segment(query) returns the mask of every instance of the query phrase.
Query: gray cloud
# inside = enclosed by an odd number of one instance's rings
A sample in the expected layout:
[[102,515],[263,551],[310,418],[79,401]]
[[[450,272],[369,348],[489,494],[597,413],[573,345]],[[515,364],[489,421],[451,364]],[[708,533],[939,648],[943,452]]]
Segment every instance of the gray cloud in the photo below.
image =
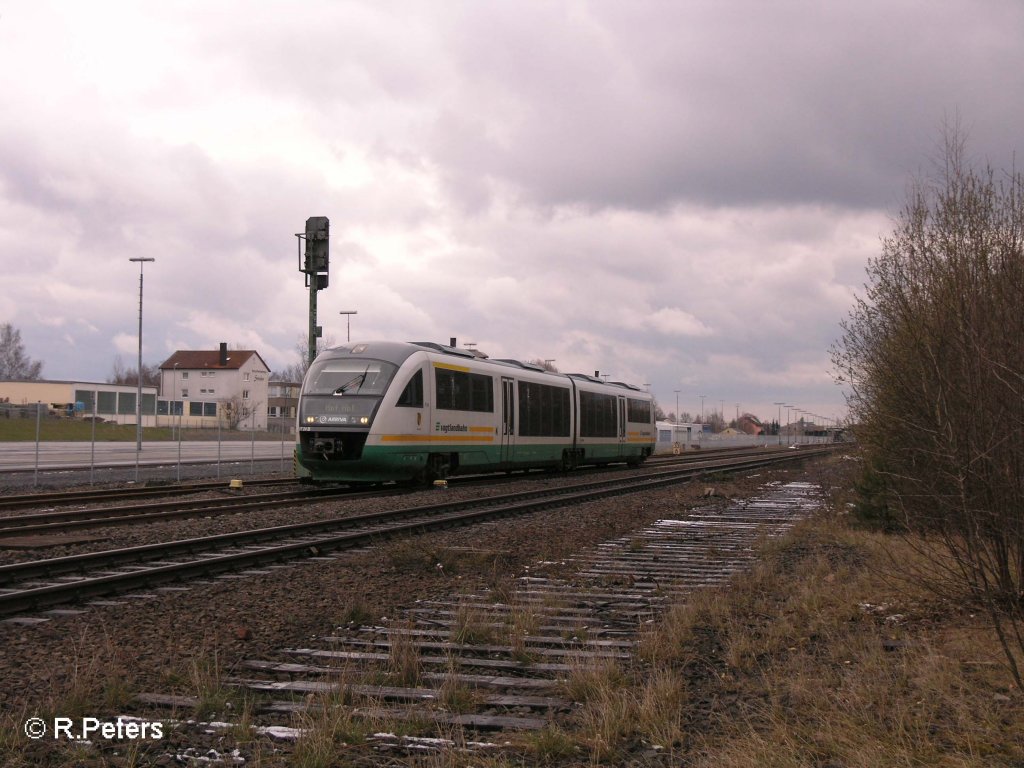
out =
[[305,326],[306,293],[296,266],[296,233],[310,215],[329,215],[332,223],[332,286],[320,296],[321,318],[330,336],[345,337],[339,309],[356,309],[354,336],[474,340],[495,355],[555,358],[562,369],[601,370],[651,387],[665,402],[680,387],[692,412],[696,395],[760,407],[783,398],[808,407],[838,407],[840,396],[828,379],[827,348],[911,174],[927,168],[943,117],[961,114],[976,158],[1008,166],[1020,137],[1024,9],[1019,3],[639,3],[453,2],[443,8],[421,3],[244,3],[227,1],[98,9],[58,1],[15,7],[0,24],[0,187],[0,250],[5,276],[0,321],[13,321],[49,375],[103,377],[123,341],[134,337],[137,273],[126,258],[144,253],[158,259],[146,272],[146,357],[160,360],[175,348],[237,341],[258,345],[272,366],[286,365]]

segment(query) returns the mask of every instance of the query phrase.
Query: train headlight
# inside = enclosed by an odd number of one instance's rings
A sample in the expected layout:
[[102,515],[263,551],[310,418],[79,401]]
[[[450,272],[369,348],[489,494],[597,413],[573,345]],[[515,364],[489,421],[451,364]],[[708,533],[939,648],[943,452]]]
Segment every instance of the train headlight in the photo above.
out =
[[360,424],[365,425],[369,424],[369,417],[360,417]]
[[316,422],[316,418],[313,416],[306,416],[305,420],[307,424],[313,424]]

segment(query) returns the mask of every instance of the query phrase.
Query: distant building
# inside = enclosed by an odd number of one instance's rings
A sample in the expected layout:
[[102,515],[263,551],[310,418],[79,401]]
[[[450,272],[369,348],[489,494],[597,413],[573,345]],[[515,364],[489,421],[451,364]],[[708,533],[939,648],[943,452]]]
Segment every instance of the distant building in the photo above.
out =
[[750,414],[744,414],[736,421],[736,429],[746,434],[753,435],[760,435],[764,433],[765,429],[762,423],[757,417]]
[[[56,415],[88,417],[95,415],[99,419],[120,424],[136,424],[137,385],[122,385],[94,382],[34,380],[30,381],[0,381],[0,413],[0,417],[15,413],[16,407],[41,403],[46,405],[49,412]],[[142,389],[142,426],[156,426],[157,387],[144,385]]]
[[268,430],[285,434],[294,434],[295,430],[299,392],[301,388],[301,383],[271,380],[268,389]]
[[656,426],[657,430],[656,453],[671,452],[677,447],[681,450],[699,448],[701,443],[704,425],[697,423],[676,423],[669,421],[657,421]]
[[221,343],[219,350],[178,350],[160,365],[160,398],[157,404],[157,414],[161,424],[181,423],[188,427],[213,427],[219,424],[226,428],[245,430],[266,430],[267,426],[270,369],[257,352],[252,350],[228,350],[226,343]]

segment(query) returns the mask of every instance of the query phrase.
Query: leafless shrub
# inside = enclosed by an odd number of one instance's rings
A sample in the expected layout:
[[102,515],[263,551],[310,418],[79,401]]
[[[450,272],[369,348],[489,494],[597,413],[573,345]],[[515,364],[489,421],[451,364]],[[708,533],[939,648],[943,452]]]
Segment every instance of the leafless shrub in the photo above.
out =
[[1011,675],[1022,686],[1021,658],[1024,653],[1024,492],[1024,312],[1024,174],[1014,171],[999,175],[993,169],[974,170],[967,160],[963,134],[955,127],[946,129],[940,166],[934,177],[914,183],[891,236],[883,241],[881,255],[869,263],[866,296],[857,300],[832,354],[840,379],[850,386],[849,401],[866,462],[875,476],[877,499],[899,516],[907,531],[925,536],[925,552],[936,542],[944,556],[933,559],[933,584],[945,590],[952,584],[984,607],[1000,639]]

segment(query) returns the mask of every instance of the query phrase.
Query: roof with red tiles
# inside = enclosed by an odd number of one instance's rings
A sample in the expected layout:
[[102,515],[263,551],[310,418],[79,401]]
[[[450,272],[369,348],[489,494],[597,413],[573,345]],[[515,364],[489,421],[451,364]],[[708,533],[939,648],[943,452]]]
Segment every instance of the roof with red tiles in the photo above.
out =
[[159,366],[160,370],[168,370],[176,368],[180,370],[235,370],[239,369],[254,356],[269,374],[270,369],[260,355],[255,350],[226,350],[226,362],[221,363],[221,350],[178,350]]

